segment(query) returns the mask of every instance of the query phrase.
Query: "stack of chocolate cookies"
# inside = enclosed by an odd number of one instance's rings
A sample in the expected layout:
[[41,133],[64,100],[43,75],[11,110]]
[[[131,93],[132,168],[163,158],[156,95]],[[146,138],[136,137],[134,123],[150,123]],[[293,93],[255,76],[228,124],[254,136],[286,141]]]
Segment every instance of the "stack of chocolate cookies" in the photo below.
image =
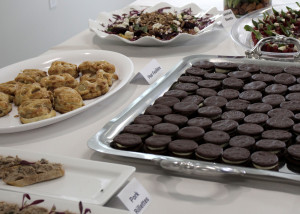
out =
[[124,150],[141,152],[214,162],[258,168],[258,169],[277,170],[285,163],[296,167],[300,165],[300,137],[296,137],[300,134],[300,68],[296,67],[262,66],[251,64],[238,64],[230,62],[223,62],[197,61],[187,68],[184,72],[172,86],[158,98],[140,115],[129,125],[125,126],[123,131],[116,136],[111,144],[112,148]]

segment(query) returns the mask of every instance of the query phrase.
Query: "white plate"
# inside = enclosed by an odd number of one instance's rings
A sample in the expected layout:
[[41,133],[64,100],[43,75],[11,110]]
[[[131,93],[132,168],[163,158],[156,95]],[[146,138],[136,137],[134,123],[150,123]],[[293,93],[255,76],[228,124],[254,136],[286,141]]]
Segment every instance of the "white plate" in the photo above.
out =
[[[110,13],[106,12],[101,12],[96,20],[89,20],[89,25],[90,29],[96,33],[100,38],[105,39],[118,41],[119,40],[132,45],[151,46],[160,46],[164,45],[182,43],[198,37],[204,33],[212,30],[214,25],[222,18],[222,13],[215,8],[205,11],[201,9],[195,4],[191,3],[182,7],[175,7],[167,3],[160,3],[152,7],[149,7],[133,5],[127,7],[120,10],[117,10]],[[114,34],[109,34],[105,32],[107,24],[111,24],[109,20],[113,20],[113,14],[120,14],[127,13],[133,9],[133,8],[137,10],[141,10],[145,9],[145,12],[152,12],[165,7],[171,7],[163,11],[166,12],[170,11],[172,12],[177,11],[181,11],[184,9],[191,8],[192,12],[194,16],[201,17],[206,14],[210,14],[215,21],[213,23],[202,30],[195,35],[184,33],[179,34],[175,37],[170,40],[163,41],[150,36],[146,36],[134,41],[131,41]]]
[[13,116],[18,115],[17,109],[14,105],[13,110],[7,115],[3,117],[0,117],[0,133],[9,133],[29,130],[41,127],[55,123],[64,120],[84,111],[114,94],[118,91],[129,81],[133,74],[134,68],[132,61],[127,57],[121,54],[115,52],[100,50],[82,50],[78,51],[72,51],[50,54],[34,58],[11,65],[0,69],[0,81],[1,83],[13,80],[23,69],[35,68],[47,71],[53,61],[60,60],[76,64],[78,65],[84,61],[88,61],[105,60],[115,65],[117,74],[120,80],[115,81],[107,94],[94,99],[84,101],[85,106],[64,114],[57,113],[56,117],[28,124],[21,124],[19,118]]
[[37,161],[43,158],[50,161],[63,164],[65,171],[65,175],[60,178],[23,187],[18,187],[7,185],[0,179],[0,189],[37,195],[74,201],[77,202],[81,201],[86,203],[102,205],[108,201],[125,183],[135,170],[134,167],[116,164],[72,158],[47,154],[36,153],[23,150],[17,150],[4,147],[0,147],[0,155],[6,156],[10,155],[13,156],[18,155],[20,159],[23,159],[29,161]]
[[[27,203],[28,204],[29,204],[36,200],[45,200],[41,203],[36,205],[39,206],[44,207],[48,209],[50,211],[54,204],[56,208],[56,211],[62,212],[67,210],[71,212],[80,213],[79,208],[79,202],[70,201],[61,199],[57,199],[44,196],[39,196],[32,194],[30,194],[30,198],[31,200],[26,199]],[[83,210],[87,209],[91,209],[91,214],[102,214],[100,213],[107,214],[129,214],[129,211],[112,208],[95,205],[91,204],[87,204],[83,203]],[[17,205],[21,206],[24,193],[7,191],[3,190],[0,190],[0,201],[4,201],[10,203],[19,204]]]
[[246,31],[244,28],[245,25],[248,25],[253,26],[252,21],[252,19],[256,20],[259,19],[263,20],[263,13],[268,12],[269,14],[273,14],[272,9],[272,7],[276,10],[279,11],[283,10],[287,12],[286,6],[287,6],[294,9],[299,7],[294,3],[290,3],[288,4],[278,5],[274,5],[270,7],[264,8],[250,13],[238,19],[237,20],[232,27],[231,34],[232,39],[239,45],[244,48],[246,49],[250,49],[254,47],[254,43],[252,42],[251,33],[251,32]]

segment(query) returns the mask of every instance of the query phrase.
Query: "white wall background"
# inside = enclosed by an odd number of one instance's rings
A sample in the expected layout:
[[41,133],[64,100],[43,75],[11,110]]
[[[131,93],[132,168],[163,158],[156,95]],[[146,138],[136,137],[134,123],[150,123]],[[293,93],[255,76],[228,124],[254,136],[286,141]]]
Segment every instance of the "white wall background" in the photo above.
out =
[[51,0],[1,0],[0,3],[0,61],[0,68],[16,62],[37,56],[74,35],[88,28],[88,19],[90,18],[95,19],[100,11],[111,11],[122,8],[127,5],[133,2],[135,0],[56,0],[57,4],[55,8],[50,9],[49,2]]

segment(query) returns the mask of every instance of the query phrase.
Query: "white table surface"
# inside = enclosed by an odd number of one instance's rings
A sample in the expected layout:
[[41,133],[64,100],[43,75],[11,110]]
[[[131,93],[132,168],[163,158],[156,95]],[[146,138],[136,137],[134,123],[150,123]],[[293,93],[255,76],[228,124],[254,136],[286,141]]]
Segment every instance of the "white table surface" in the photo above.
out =
[[[279,214],[288,213],[292,214],[300,213],[300,185],[280,182],[273,182],[244,179],[224,178],[208,176],[196,178],[179,177],[168,173],[155,166],[142,164],[135,161],[130,161],[119,158],[110,157],[93,151],[87,147],[87,140],[120,112],[145,90],[149,86],[129,84],[117,94],[85,112],[64,121],[45,127],[34,130],[11,134],[0,134],[0,146],[33,151],[67,156],[85,159],[130,165],[136,167],[134,175],[149,192],[152,197],[152,202],[144,214],[163,213],[220,213],[241,214],[266,213]],[[92,32],[87,29],[53,48],[44,54],[72,50],[81,50],[90,49],[115,51],[126,55],[133,61],[135,74],[140,71],[144,65],[154,58],[159,62],[165,71],[169,70],[185,56],[196,54],[227,55],[243,55],[244,51],[232,41],[229,34],[222,29],[208,33],[200,38],[177,46],[153,47],[141,47],[131,46],[121,43],[111,43],[100,39]],[[222,10],[222,1],[218,0],[205,1],[200,0],[196,2],[206,10],[213,5]],[[137,0],[137,3],[151,5],[158,1]],[[180,5],[187,1],[168,1]],[[108,203],[107,206],[115,206],[115,203]]]

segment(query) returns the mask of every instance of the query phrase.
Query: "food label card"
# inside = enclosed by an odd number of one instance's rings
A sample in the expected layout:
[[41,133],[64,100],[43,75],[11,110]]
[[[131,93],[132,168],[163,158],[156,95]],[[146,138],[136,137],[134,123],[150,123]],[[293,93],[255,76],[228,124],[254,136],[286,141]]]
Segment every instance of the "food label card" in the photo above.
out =
[[230,32],[231,28],[235,22],[236,20],[236,18],[234,14],[231,9],[227,9],[229,10],[225,10],[223,13],[222,24],[224,28],[228,31],[229,30]]
[[132,214],[142,214],[150,204],[151,200],[149,193],[146,190],[134,177],[124,188],[117,196],[120,200],[127,208]]
[[162,72],[163,70],[161,66],[157,61],[158,60],[153,59],[130,81],[132,82],[136,82],[140,79],[145,79],[148,84],[152,84],[154,82],[160,77],[162,76],[163,72]]

